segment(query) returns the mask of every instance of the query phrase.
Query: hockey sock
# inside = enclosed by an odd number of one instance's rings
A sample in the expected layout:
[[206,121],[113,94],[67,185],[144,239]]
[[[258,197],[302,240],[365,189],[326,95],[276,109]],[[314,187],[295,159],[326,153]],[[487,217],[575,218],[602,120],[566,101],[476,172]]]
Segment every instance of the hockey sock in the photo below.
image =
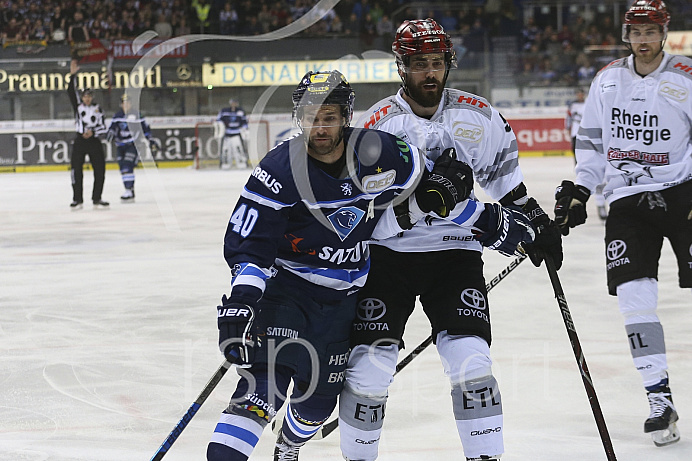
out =
[[643,278],[620,284],[617,288],[618,301],[620,310],[623,315],[629,345],[634,364],[641,376],[645,387],[654,386],[667,377],[667,361],[663,328],[656,313],[657,305],[657,283],[655,279]]
[[277,410],[282,404],[292,374],[291,370],[285,367],[277,367],[275,375],[275,383],[270,383],[266,368],[254,367],[248,372],[243,372],[228,407],[222,414],[212,436],[207,452],[208,461],[244,461],[248,459],[255,447],[264,428],[276,414]]
[[[314,395],[306,400],[298,403],[289,402],[285,418],[283,423],[282,430],[285,439],[289,440],[294,445],[301,445],[308,441],[319,429],[332,412],[336,405],[337,401],[337,396],[320,396]],[[297,397],[294,392],[292,399]]]

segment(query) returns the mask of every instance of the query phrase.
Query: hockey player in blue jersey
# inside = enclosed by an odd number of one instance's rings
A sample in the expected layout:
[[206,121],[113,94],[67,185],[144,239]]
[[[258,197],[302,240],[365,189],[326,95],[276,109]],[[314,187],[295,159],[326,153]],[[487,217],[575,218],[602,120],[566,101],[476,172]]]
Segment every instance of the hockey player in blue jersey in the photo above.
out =
[[[355,313],[356,292],[365,282],[369,267],[368,240],[398,234],[430,211],[461,224],[475,221],[485,210],[483,204],[466,199],[472,186],[466,165],[444,154],[428,174],[419,151],[396,137],[376,130],[358,130],[348,127],[353,113],[354,93],[339,71],[307,73],[293,94],[294,118],[302,133],[274,147],[254,169],[232,213],[225,236],[224,255],[233,275],[230,297],[223,296],[218,312],[219,346],[226,357],[245,368],[227,409],[223,412],[207,449],[208,461],[247,461],[264,429],[287,398],[289,383],[294,381],[286,416],[275,450],[274,460],[297,459],[299,448],[316,433],[335,407],[342,388],[349,349],[349,336]],[[497,222],[489,232],[531,242],[529,220],[517,214],[506,233],[500,231],[502,224]]]
[[229,99],[229,107],[222,109],[217,116],[217,122],[223,123],[224,129],[224,136],[220,148],[220,167],[230,168],[233,164],[237,168],[246,168],[248,165],[248,156],[245,139],[245,134],[248,127],[248,122],[244,110],[238,106],[238,101],[234,99]]
[[[114,115],[108,130],[107,139],[115,142],[117,149],[117,158],[125,190],[120,199],[124,202],[134,202],[135,195],[134,191],[135,177],[134,170],[139,162],[139,157],[137,149],[137,143],[144,141],[143,145],[150,144],[153,148],[155,145],[151,139],[151,131],[150,127],[141,114],[133,112],[131,102],[127,94],[123,94],[121,98],[121,110]],[[141,123],[142,131],[131,131],[130,123]],[[142,132],[146,140],[140,138]]]

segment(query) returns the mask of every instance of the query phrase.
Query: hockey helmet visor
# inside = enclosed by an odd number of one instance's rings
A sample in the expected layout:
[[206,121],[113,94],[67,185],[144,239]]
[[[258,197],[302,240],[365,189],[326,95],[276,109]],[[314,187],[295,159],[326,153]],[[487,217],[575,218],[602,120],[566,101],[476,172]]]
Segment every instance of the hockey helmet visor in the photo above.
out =
[[651,43],[664,41],[667,37],[668,26],[670,22],[670,15],[664,2],[660,0],[636,0],[630,7],[625,14],[625,19],[622,28],[622,40],[626,43]]

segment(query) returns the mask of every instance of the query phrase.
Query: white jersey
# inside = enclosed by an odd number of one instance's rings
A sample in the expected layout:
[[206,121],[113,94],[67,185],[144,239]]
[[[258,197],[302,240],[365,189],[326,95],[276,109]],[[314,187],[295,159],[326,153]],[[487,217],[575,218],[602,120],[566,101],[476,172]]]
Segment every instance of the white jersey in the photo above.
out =
[[665,189],[692,179],[692,59],[674,55],[664,54],[661,64],[655,71],[643,78],[635,72],[633,56],[614,61],[598,73],[592,83],[576,143],[577,172],[576,183],[593,191],[605,179],[604,197],[610,202],[645,191],[655,191]]
[[[522,182],[523,177],[518,164],[517,141],[511,128],[501,115],[484,98],[455,89],[444,89],[441,102],[436,112],[429,120],[415,115],[407,102],[403,98],[401,89],[397,94],[381,100],[364,113],[356,123],[357,127],[372,128],[388,132],[419,148],[430,159],[435,161],[446,148],[455,147],[458,159],[473,167],[475,183],[494,199],[499,200]],[[429,217],[420,221],[410,230],[398,236],[374,242],[399,252],[436,251],[454,249],[466,249],[482,251],[482,246],[473,236],[471,229],[475,219],[468,219],[462,227],[450,221]]]
[[570,137],[572,138],[576,137],[584,111],[585,106],[585,102],[580,102],[576,101],[569,104],[568,109],[567,116],[565,120],[565,128],[570,131]]

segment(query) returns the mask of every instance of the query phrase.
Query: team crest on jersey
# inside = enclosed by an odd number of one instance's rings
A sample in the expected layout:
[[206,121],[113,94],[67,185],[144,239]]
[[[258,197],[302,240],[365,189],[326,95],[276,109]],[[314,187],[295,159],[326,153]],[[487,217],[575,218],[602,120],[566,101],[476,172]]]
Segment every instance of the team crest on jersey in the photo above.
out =
[[327,216],[337,234],[342,241],[344,241],[357,225],[365,214],[365,212],[354,206],[340,208],[332,214]]

